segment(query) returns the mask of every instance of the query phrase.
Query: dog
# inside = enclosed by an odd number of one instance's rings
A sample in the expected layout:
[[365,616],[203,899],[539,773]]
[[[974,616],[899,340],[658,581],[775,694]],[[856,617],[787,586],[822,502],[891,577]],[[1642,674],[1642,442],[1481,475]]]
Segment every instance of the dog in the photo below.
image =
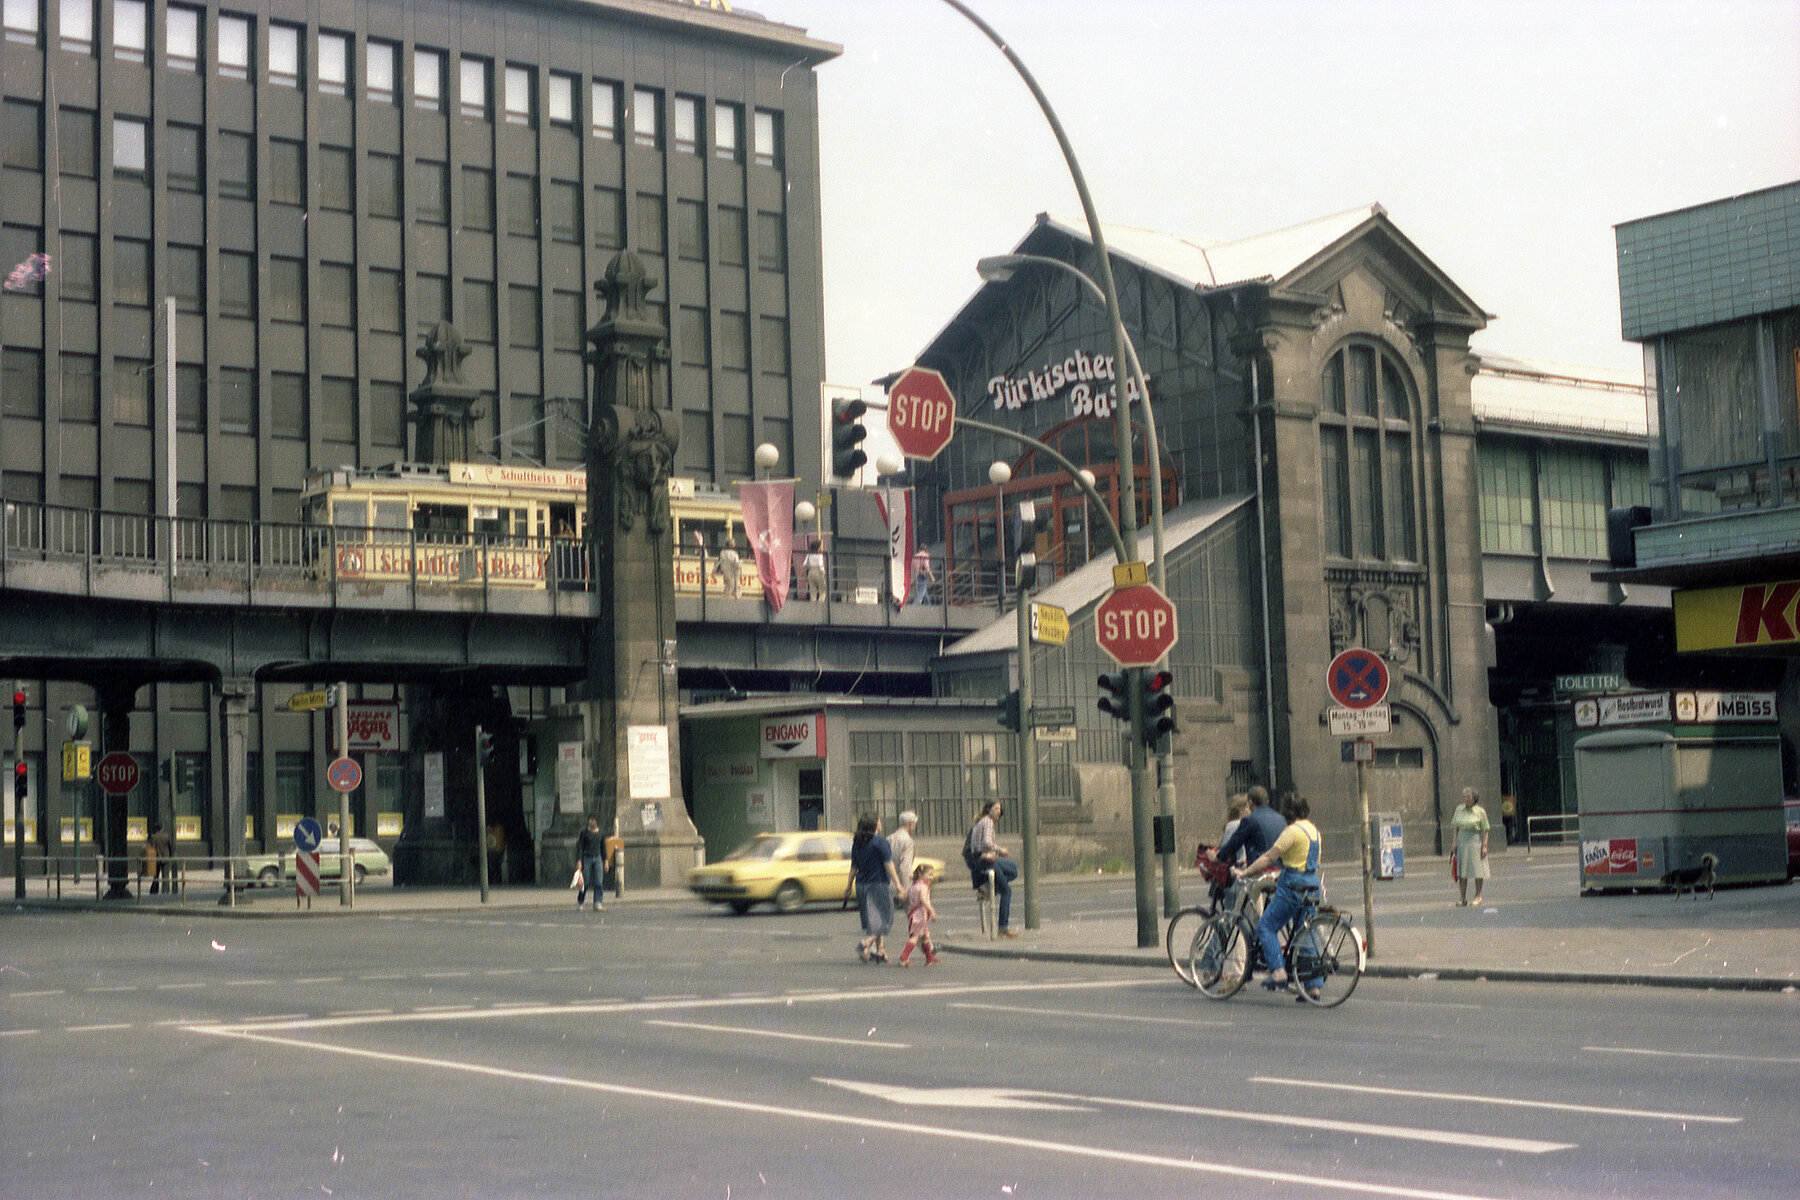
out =
[[1693,892],[1698,899],[1698,891],[1702,886],[1707,890],[1709,901],[1714,896],[1717,859],[1711,852],[1702,854],[1699,866],[1671,870],[1662,877],[1662,885],[1674,888],[1674,896],[1677,902],[1684,891]]

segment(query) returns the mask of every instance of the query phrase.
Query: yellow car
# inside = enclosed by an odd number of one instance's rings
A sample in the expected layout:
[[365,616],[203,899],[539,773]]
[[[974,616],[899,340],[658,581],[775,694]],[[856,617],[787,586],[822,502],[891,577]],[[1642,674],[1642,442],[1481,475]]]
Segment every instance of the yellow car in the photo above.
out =
[[[757,903],[768,902],[779,912],[794,912],[810,901],[843,902],[849,889],[851,835],[833,830],[758,834],[718,862],[690,870],[687,885],[698,897],[713,903],[727,904],[737,913],[743,914]],[[920,856],[914,864],[930,864],[941,876],[943,861]]]

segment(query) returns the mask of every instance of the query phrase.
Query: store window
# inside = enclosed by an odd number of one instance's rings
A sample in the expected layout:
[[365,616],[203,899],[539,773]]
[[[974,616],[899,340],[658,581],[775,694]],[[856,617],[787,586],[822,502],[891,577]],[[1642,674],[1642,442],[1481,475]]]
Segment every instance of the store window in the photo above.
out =
[[1325,403],[1320,419],[1320,479],[1325,550],[1332,557],[1418,562],[1417,503],[1413,458],[1415,442],[1412,425],[1415,409],[1405,368],[1382,348],[1366,343],[1353,343],[1340,349],[1327,364],[1324,381]]

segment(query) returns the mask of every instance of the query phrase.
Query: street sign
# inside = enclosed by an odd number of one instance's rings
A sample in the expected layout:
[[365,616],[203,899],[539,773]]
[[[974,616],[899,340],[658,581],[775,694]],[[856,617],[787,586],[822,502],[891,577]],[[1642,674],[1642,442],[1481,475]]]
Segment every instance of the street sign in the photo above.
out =
[[319,855],[316,850],[302,850],[297,851],[295,857],[295,876],[297,900],[302,897],[310,900],[319,896]]
[[67,782],[89,779],[92,773],[91,745],[85,742],[67,741],[62,744],[62,779]]
[[1124,667],[1151,666],[1165,656],[1179,639],[1175,606],[1155,584],[1147,582],[1114,590],[1098,604],[1095,617],[1096,638],[1099,648]]
[[341,757],[331,761],[326,770],[326,780],[331,788],[341,793],[347,793],[355,790],[360,786],[363,776],[362,768],[356,760],[348,757]]
[[952,436],[956,404],[945,378],[934,369],[912,366],[902,373],[889,390],[888,424],[890,433],[903,453],[909,457],[925,460],[933,459],[941,452]]
[[1039,742],[1056,743],[1072,743],[1077,740],[1078,729],[1074,724],[1054,726],[1034,726],[1033,731],[1034,739]]
[[1056,606],[1040,602],[1032,602],[1030,610],[1030,636],[1032,641],[1042,644],[1060,646],[1067,642],[1069,634],[1069,624],[1066,610]]
[[1330,731],[1333,736],[1357,736],[1389,733],[1391,726],[1391,711],[1388,705],[1380,704],[1364,708],[1330,707],[1327,712]]
[[104,756],[95,769],[94,776],[106,793],[115,796],[127,795],[138,786],[140,775],[139,765],[134,757],[125,752],[115,751]]
[[298,693],[289,698],[287,705],[290,712],[313,711],[333,706],[335,700],[335,686],[313,691]]
[[305,817],[295,823],[292,836],[297,849],[302,852],[315,852],[323,838],[323,830],[318,821],[310,817]]
[[1074,726],[1076,719],[1076,711],[1073,706],[1041,707],[1032,708],[1028,722],[1034,727],[1051,727]]
[[1358,647],[1352,647],[1335,656],[1327,669],[1326,684],[1332,698],[1338,705],[1353,709],[1366,709],[1382,703],[1388,693],[1391,677],[1387,664],[1377,653]]

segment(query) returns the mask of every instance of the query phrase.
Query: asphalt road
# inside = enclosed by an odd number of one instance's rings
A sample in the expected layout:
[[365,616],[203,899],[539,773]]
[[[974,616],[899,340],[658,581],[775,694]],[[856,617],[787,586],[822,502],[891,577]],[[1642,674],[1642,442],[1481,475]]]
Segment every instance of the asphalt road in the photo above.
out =
[[[854,916],[837,912],[739,918],[689,905],[374,916],[332,921],[247,921],[102,913],[0,915],[0,1196],[139,1194],[209,1197],[1100,1197],[1332,1195],[1471,1197],[1791,1197],[1800,1178],[1800,1024],[1793,995],[1367,979],[1344,1007],[1324,1012],[1255,990],[1215,1005],[1158,970],[949,957],[943,966],[905,971],[856,964]],[[1067,905],[1107,904],[1104,890],[1069,889]]]

